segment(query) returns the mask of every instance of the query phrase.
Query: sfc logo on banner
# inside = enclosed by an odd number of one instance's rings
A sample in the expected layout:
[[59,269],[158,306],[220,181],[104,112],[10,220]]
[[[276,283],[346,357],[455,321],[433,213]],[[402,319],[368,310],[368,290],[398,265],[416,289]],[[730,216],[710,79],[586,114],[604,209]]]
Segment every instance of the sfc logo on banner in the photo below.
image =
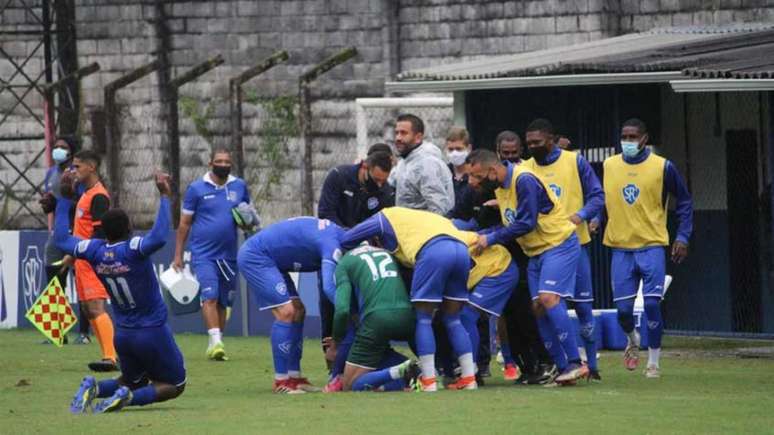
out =
[[640,189],[634,184],[627,184],[622,190],[623,197],[626,202],[630,205],[634,204],[638,198],[640,193]]
[[29,309],[37,299],[43,280],[43,271],[44,265],[39,253],[38,246],[28,246],[24,257],[22,261],[22,288],[25,306],[25,311]]

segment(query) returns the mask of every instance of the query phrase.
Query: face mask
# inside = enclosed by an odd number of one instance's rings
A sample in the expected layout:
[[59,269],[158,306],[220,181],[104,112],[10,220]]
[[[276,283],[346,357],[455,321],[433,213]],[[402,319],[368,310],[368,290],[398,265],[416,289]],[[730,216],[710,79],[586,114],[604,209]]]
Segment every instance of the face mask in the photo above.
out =
[[481,188],[481,190],[485,193],[491,193],[495,191],[496,189],[500,187],[500,183],[496,180],[492,180],[487,177],[482,180],[480,184]]
[[226,179],[230,173],[231,168],[230,164],[229,166],[212,165],[212,171],[214,175],[221,179]]
[[447,153],[448,158],[450,163],[455,167],[462,166],[465,162],[465,161],[469,154],[469,152],[465,150],[454,150],[456,151],[451,151]]
[[531,154],[536,160],[536,161],[540,162],[544,161],[544,160],[548,154],[548,151],[546,146],[539,146],[535,147],[530,147],[529,150]]
[[639,143],[635,142],[625,141],[621,141],[621,147],[623,156],[631,158],[636,156],[639,152]]
[[364,187],[365,191],[372,194],[378,192],[380,188],[379,187],[377,183],[373,180],[367,172],[366,173],[366,179],[364,185]]
[[68,151],[62,148],[54,148],[52,151],[52,159],[58,164],[60,164],[68,159],[69,155]]

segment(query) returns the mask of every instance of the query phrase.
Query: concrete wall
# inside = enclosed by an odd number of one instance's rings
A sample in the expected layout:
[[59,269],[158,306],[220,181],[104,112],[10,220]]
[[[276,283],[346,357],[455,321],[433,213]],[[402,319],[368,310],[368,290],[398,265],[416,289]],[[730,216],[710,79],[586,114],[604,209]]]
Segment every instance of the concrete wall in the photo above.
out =
[[[296,95],[298,75],[322,58],[350,45],[358,47],[359,57],[333,70],[313,86],[315,147],[314,182],[317,190],[330,167],[355,158],[353,99],[359,97],[384,95],[383,82],[399,71],[435,64],[577,43],[664,25],[715,24],[743,20],[769,20],[773,11],[762,2],[732,1],[659,1],[565,0],[519,1],[430,0],[422,1],[309,0],[305,1],[177,1],[166,5],[161,12],[154,1],[127,0],[113,1],[75,0],[77,45],[80,66],[96,60],[103,70],[82,82],[82,130],[87,146],[91,141],[90,113],[102,106],[102,87],[129,70],[155,59],[159,51],[165,51],[172,67],[171,78],[218,52],[227,62],[181,90],[182,95],[199,100],[201,111],[211,104],[213,113],[207,127],[214,132],[214,145],[228,145],[227,80],[277,49],[289,50],[292,59],[247,85],[258,96]],[[165,164],[166,130],[160,103],[160,88],[167,78],[154,73],[120,92],[118,100],[124,111],[121,119],[124,203],[141,226],[150,223],[155,205],[151,175],[153,167]],[[287,169],[278,184],[272,186],[272,198],[258,198],[267,222],[300,213],[299,140],[291,140],[286,151]],[[196,134],[192,121],[181,116],[182,182],[183,186],[205,172],[210,144]],[[253,106],[245,108],[246,147],[253,170],[250,181],[256,191],[263,187],[266,170],[261,164],[259,131],[266,120],[265,111]],[[0,142],[0,147],[18,166],[30,164],[43,141]],[[35,19],[14,3],[0,14],[0,29],[35,28]],[[18,110],[12,122],[0,125],[0,137],[39,132],[41,128]],[[18,61],[35,48],[33,38],[3,37],[3,47]],[[7,164],[0,161],[0,178],[8,183],[16,177]],[[0,105],[4,110],[14,103],[11,95],[0,92]],[[0,61],[0,77],[9,78],[13,68],[5,61]],[[43,58],[35,56],[28,71],[32,74],[39,72]],[[23,216],[12,224],[18,227],[36,226],[35,222]],[[38,161],[30,177],[42,180],[44,165]],[[28,102],[36,110],[41,110],[41,99],[33,97]]]

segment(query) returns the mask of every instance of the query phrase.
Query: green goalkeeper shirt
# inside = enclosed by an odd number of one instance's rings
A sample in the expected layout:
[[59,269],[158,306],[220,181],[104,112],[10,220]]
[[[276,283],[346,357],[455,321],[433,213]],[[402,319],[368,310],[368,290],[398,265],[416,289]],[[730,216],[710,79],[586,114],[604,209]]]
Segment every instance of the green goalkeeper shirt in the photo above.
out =
[[335,277],[336,287],[335,312],[333,322],[333,337],[335,341],[340,341],[346,333],[353,296],[356,298],[359,316],[361,320],[367,317],[370,313],[382,310],[413,309],[403,281],[398,272],[398,267],[390,253],[384,250],[368,246],[361,246],[350,251],[340,259],[336,268]]

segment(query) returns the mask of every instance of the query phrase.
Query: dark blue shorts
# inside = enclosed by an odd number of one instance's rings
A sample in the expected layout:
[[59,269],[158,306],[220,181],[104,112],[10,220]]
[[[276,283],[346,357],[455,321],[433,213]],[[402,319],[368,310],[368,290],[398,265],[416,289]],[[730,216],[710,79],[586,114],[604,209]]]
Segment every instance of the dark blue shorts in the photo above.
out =
[[587,246],[581,245],[580,253],[576,273],[576,281],[574,294],[568,298],[570,301],[577,302],[593,302],[594,299],[590,260]]
[[200,297],[201,301],[215,300],[223,307],[232,307],[237,285],[238,276],[237,271],[236,262],[225,260],[200,260],[198,261],[192,261],[191,265],[195,276],[200,285]]
[[611,278],[614,301],[622,300],[636,297],[640,280],[643,280],[643,296],[663,298],[665,278],[665,248],[661,246],[641,249],[637,251],[612,250]]
[[160,382],[180,386],[186,384],[186,371],[183,357],[173,337],[170,327],[166,324],[158,327],[133,329],[123,328],[117,328],[114,337],[114,342],[118,355],[123,379],[129,383],[136,383],[146,378],[154,382]]
[[468,301],[467,283],[471,262],[467,246],[461,241],[448,237],[438,237],[429,241],[422,247],[417,256],[412,282],[410,298],[412,302],[435,302],[440,303],[444,299],[463,301]]
[[299,298],[295,285],[287,272],[280,271],[273,259],[261,253],[259,249],[252,249],[248,245],[239,251],[237,262],[240,270],[247,282],[248,288],[252,291],[260,310],[272,309],[288,303],[293,299]]
[[499,317],[517,285],[519,278],[518,268],[512,260],[507,269],[499,275],[492,277],[485,277],[475,286],[469,296],[469,303],[474,306],[488,313]]
[[576,275],[578,259],[580,254],[580,247],[577,236],[574,232],[569,238],[559,245],[529,259],[528,270],[528,285],[533,300],[538,298],[539,293],[547,293],[556,294],[565,298],[573,296],[576,283]]

